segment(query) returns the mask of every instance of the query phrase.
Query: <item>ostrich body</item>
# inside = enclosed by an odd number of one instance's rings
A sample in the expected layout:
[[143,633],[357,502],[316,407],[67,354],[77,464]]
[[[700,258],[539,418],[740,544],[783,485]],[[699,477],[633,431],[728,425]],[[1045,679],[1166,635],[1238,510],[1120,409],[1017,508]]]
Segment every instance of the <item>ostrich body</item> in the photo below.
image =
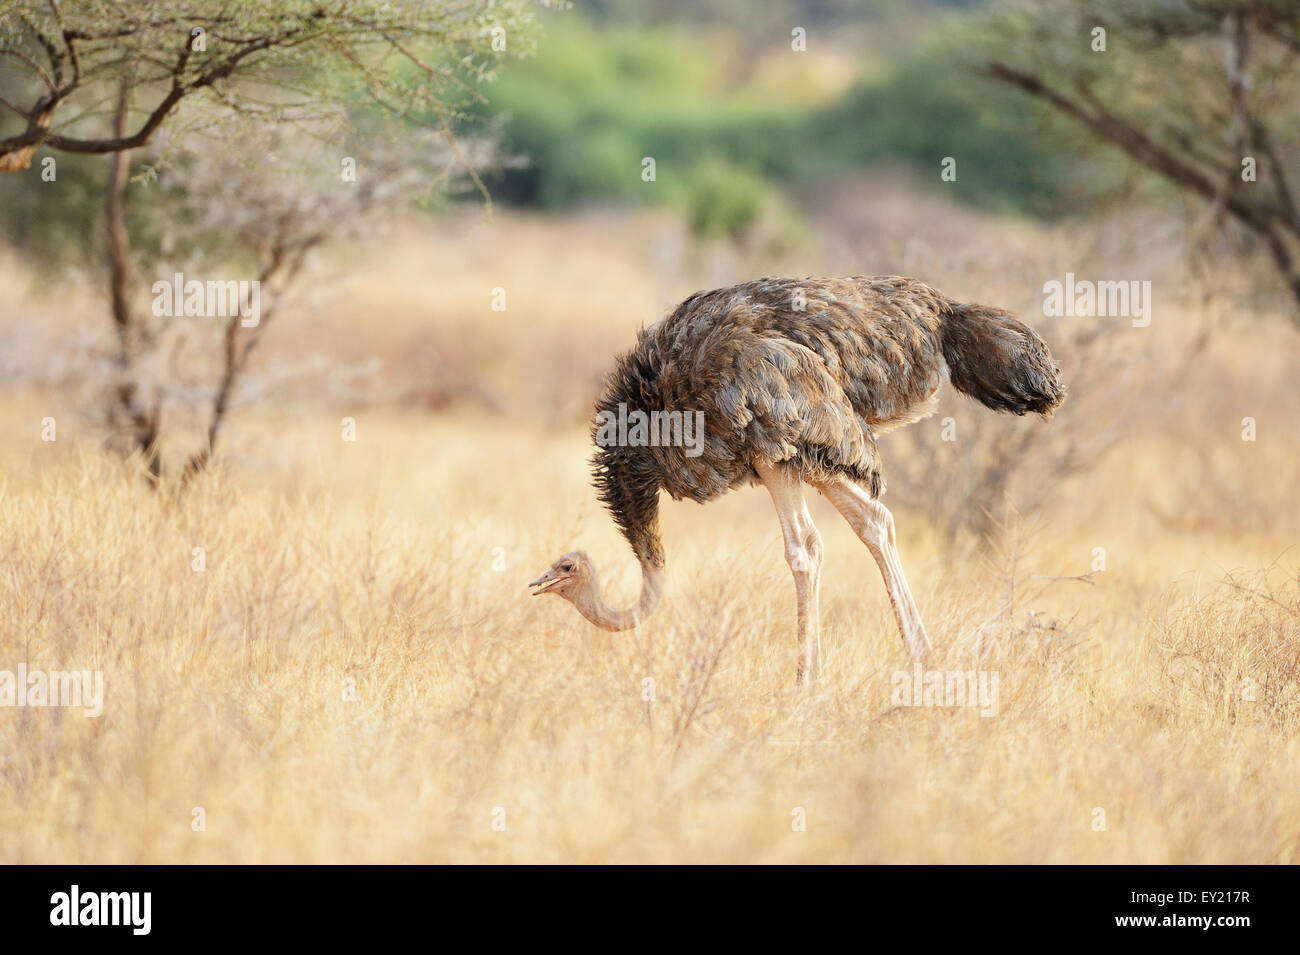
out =
[[933,413],[943,381],[998,412],[1052,414],[1066,394],[1046,344],[1032,329],[996,308],[955,302],[916,279],[885,277],[766,279],[692,295],[660,322],[640,332],[636,346],[619,359],[596,406],[598,417],[623,411],[703,413],[703,440],[695,447],[616,444],[598,428],[592,475],[599,495],[629,543],[642,569],[641,597],[631,609],[615,609],[603,601],[592,561],[581,551],[566,554],[531,585],[566,598],[592,623],[610,631],[635,627],[652,613],[662,597],[665,562],[658,521],[659,492],[703,503],[744,484],[764,484],[775,505],[796,589],[800,684],[814,676],[820,654],[818,596],[824,548],[804,502],[803,484],[818,489],[850,523],[879,566],[904,641],[914,660],[928,657],[929,643],[897,552],[892,514],[877,500],[884,490],[876,437]]

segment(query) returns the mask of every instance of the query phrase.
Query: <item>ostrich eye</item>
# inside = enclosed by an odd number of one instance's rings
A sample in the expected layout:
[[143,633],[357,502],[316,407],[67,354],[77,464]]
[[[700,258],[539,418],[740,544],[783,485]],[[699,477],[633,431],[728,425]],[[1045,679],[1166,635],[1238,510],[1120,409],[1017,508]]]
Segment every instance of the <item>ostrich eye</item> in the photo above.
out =
[[564,572],[570,572],[573,568],[572,563],[566,562],[560,566],[560,570]]

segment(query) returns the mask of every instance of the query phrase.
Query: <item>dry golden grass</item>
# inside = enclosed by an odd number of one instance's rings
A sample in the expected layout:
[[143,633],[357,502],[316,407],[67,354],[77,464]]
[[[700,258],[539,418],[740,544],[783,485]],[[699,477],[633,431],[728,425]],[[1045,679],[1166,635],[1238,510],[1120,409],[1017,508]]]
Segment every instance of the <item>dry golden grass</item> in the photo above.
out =
[[[557,598],[530,598],[523,584],[573,545],[591,552],[616,603],[634,596],[634,564],[586,485],[587,436],[577,423],[464,408],[445,413],[262,402],[231,420],[220,469],[179,497],[152,492],[100,448],[98,428],[74,415],[74,397],[38,387],[9,389],[0,413],[0,667],[101,668],[107,689],[101,718],[59,709],[0,710],[8,742],[0,761],[0,862],[1300,862],[1300,586],[1296,580],[1295,447],[1273,430],[1247,448],[1232,444],[1243,412],[1276,425],[1292,405],[1249,387],[1259,368],[1238,358],[1261,341],[1229,338],[1198,367],[1250,396],[1246,413],[1231,401],[1188,442],[1201,403],[1135,433],[1094,469],[1059,483],[1039,513],[1010,525],[1002,546],[948,541],[902,486],[894,489],[903,559],[943,668],[997,670],[999,712],[891,706],[891,673],[907,664],[878,575],[865,549],[823,501],[812,506],[828,545],[822,604],[826,673],[810,691],[794,689],[793,592],[769,501],[761,490],[740,491],[706,507],[666,502],[669,596],[659,614],[636,632],[598,633]],[[652,311],[657,279],[632,267],[653,224],[606,249],[608,282],[568,313],[563,289],[582,269],[553,276],[544,306],[523,290],[508,321],[533,345],[618,323],[573,363],[602,363]],[[347,348],[410,351],[401,331],[420,292],[394,283],[423,260],[404,245],[358,259],[355,300],[267,344],[273,349],[345,336],[348,309],[373,315]],[[470,334],[493,284],[523,287],[485,266],[486,244],[447,238],[469,258],[419,280]],[[570,257],[592,265],[609,237],[587,219],[565,232],[521,222],[502,270],[543,281],[545,250],[566,242]],[[505,369],[525,365],[526,351],[506,351],[512,332],[481,327]],[[1107,569],[1088,582],[1044,579],[1089,573],[1096,546],[1107,549]],[[532,387],[588,394],[564,375]],[[59,441],[37,439],[45,415],[58,417]],[[1204,498],[1206,460],[1226,488]],[[357,418],[357,441],[340,440],[341,415]],[[902,452],[901,435],[882,441],[885,461]],[[194,808],[206,811],[206,832],[191,829]],[[637,304],[606,319],[624,293]],[[204,548],[205,570],[191,569],[194,547]],[[690,278],[664,279],[664,299]],[[1064,412],[1051,427],[1084,427]]]
[[[270,424],[241,421],[232,466],[178,501],[161,501],[102,456],[63,441],[6,457],[0,542],[0,650],[7,665],[103,669],[106,710],[97,720],[66,709],[5,711],[12,741],[0,773],[4,862],[649,861],[1294,862],[1300,859],[1300,813],[1296,638],[1300,591],[1281,585],[1274,601],[1232,590],[1196,600],[1158,565],[1186,566],[1182,551],[1117,557],[1096,585],[1032,580],[1032,574],[1076,570],[1096,537],[1066,532],[1017,560],[1013,592],[1004,560],[953,561],[903,525],[904,553],[943,666],[999,671],[1000,713],[985,719],[968,710],[890,708],[889,673],[906,663],[873,565],[831,510],[816,508],[828,541],[824,604],[828,672],[810,693],[792,688],[791,588],[765,496],[754,490],[706,507],[671,505],[666,530],[674,574],[668,607],[639,631],[615,636],[592,630],[557,599],[529,599],[522,584],[573,541],[584,541],[630,599],[629,559],[583,485],[583,434],[549,438],[484,420],[360,417],[357,443],[340,442],[335,422],[320,415]],[[259,474],[249,463],[275,448],[288,459]],[[6,412],[10,434],[39,409]],[[1238,699],[1246,676],[1258,685],[1255,703]],[[191,831],[192,808],[206,810],[207,831]],[[191,570],[191,548],[205,548],[206,570]],[[806,810],[807,831],[791,829],[795,807]],[[1106,810],[1106,831],[1092,830],[1094,807]],[[492,829],[495,808],[505,809],[505,832]],[[644,678],[655,680],[655,701],[643,701]]]

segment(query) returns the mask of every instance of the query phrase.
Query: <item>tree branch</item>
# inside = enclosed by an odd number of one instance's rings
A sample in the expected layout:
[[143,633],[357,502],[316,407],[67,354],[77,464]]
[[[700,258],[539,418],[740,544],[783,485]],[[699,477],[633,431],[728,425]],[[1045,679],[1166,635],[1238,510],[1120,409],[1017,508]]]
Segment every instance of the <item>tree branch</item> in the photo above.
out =
[[[1036,75],[994,60],[985,71],[994,78],[1010,84],[1046,102],[1119,148],[1136,161],[1173,182],[1190,189],[1215,206],[1219,205],[1266,242],[1274,261],[1295,301],[1300,305],[1300,276],[1291,247],[1300,237],[1293,199],[1284,179],[1280,180],[1282,205],[1243,196],[1240,189],[1227,190],[1223,169],[1217,171],[1226,188],[1216,188],[1214,177],[1158,143],[1130,121],[1109,110],[1081,80],[1076,82],[1077,101],[1050,86]],[[1261,124],[1251,135],[1264,137],[1256,141],[1271,144]]]
[[[1078,87],[1078,93],[1087,106],[1068,98],[1046,84],[1040,77],[1011,67],[1001,62],[993,62],[988,68],[989,75],[1019,88],[1050,103],[1058,109],[1112,143],[1143,165],[1179,184],[1188,187],[1209,201],[1214,201],[1218,191],[1210,175],[1186,161],[1152,139],[1130,122],[1111,112],[1082,83]],[[1224,196],[1224,204],[1239,220],[1261,234],[1265,233],[1280,216],[1281,210],[1271,205],[1248,202],[1238,194]]]

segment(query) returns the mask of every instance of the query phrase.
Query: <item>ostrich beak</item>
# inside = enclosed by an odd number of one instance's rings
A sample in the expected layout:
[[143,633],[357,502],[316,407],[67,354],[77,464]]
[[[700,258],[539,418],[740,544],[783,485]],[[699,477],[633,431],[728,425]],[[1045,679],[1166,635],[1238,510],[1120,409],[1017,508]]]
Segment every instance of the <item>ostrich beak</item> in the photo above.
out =
[[571,576],[559,573],[552,568],[537,579],[528,584],[529,587],[537,587],[543,585],[537,590],[533,592],[533,596],[541,595],[548,592],[561,582]]

